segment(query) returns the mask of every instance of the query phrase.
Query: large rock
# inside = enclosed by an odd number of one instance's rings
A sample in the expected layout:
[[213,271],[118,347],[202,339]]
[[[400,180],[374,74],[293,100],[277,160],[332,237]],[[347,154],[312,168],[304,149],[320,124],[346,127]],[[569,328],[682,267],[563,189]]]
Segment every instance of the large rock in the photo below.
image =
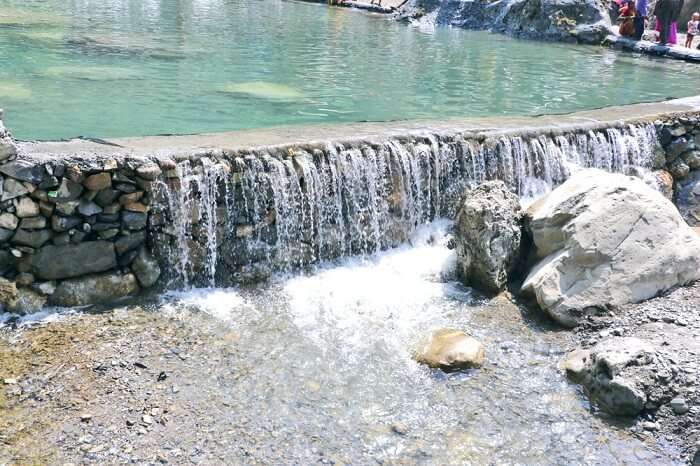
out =
[[142,287],[147,288],[153,286],[157,281],[161,274],[161,270],[158,263],[148,252],[146,248],[142,248],[134,260],[131,266],[132,271],[133,271]]
[[485,353],[483,345],[477,340],[461,331],[449,328],[444,328],[435,331],[420,344],[415,356],[416,361],[434,368],[438,368],[447,371],[481,367],[484,363]]
[[682,215],[689,224],[693,226],[700,226],[700,169],[692,172],[687,178],[678,182],[676,190],[676,204]]
[[460,0],[408,0],[397,12],[398,18],[415,22],[425,22],[462,27],[469,29],[494,31],[520,37],[572,42],[579,42],[600,44],[611,31],[611,22],[607,7],[607,3],[599,0],[529,0],[496,2],[487,0],[464,1]]
[[135,294],[140,290],[136,277],[132,274],[108,273],[66,280],[59,283],[54,293],[50,296],[49,301],[52,305],[69,307],[74,306],[82,306],[94,304],[107,304],[121,298]]
[[563,363],[564,368],[571,379],[584,386],[592,399],[604,410],[614,415],[627,416],[634,416],[642,411],[649,398],[648,393],[656,383],[655,373],[659,370],[659,357],[653,345],[637,338],[629,337],[625,338],[612,338],[602,341],[590,349],[578,349],[569,354]]
[[458,272],[464,283],[491,293],[496,293],[504,289],[510,273],[518,263],[520,255],[522,213],[518,197],[509,191],[503,181],[489,181],[465,193],[456,217],[455,233],[458,261]]
[[639,179],[597,170],[586,170],[580,172],[528,209],[527,225],[533,240],[539,262],[530,272],[522,286],[524,292],[533,294],[540,307],[563,325],[574,326],[588,314],[647,299],[676,286],[700,279],[700,239],[684,221],[672,203]]
[[32,272],[36,277],[46,280],[54,280],[81,276],[88,274],[106,271],[117,266],[117,260],[113,243],[106,241],[89,241],[74,245],[50,245],[42,247],[32,258]]

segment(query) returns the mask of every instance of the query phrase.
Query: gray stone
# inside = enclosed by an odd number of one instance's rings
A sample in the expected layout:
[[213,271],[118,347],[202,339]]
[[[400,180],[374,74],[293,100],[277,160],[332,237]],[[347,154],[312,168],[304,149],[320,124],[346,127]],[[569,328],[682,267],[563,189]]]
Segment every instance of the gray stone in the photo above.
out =
[[161,270],[158,263],[148,252],[145,247],[141,249],[133,262],[131,266],[132,272],[133,271],[142,287],[147,288],[153,286],[157,281],[161,274]]
[[14,304],[19,297],[18,290],[15,283],[11,281],[4,278],[0,277],[0,303],[3,308],[7,309],[10,307],[14,306]]
[[49,196],[53,198],[57,202],[70,201],[74,201],[79,198],[83,191],[83,186],[67,178],[63,178],[62,182],[57,191],[50,193]]
[[126,267],[131,265],[138,255],[138,250],[131,250],[119,256],[118,262],[120,267]]
[[47,222],[46,218],[42,216],[37,216],[35,217],[31,217],[23,218],[20,223],[19,227],[23,229],[42,229],[46,228]]
[[120,237],[115,243],[115,248],[118,255],[122,255],[126,252],[137,248],[146,241],[146,236],[145,232],[137,232],[131,234]]
[[124,297],[136,294],[139,290],[137,279],[133,274],[106,273],[106,274],[95,275],[65,280],[58,284],[54,293],[50,296],[49,301],[52,305],[61,306],[82,306],[94,304],[107,304]]
[[87,217],[91,216],[96,215],[102,212],[102,208],[94,202],[87,201],[83,199],[80,202],[78,208],[78,212],[82,215]]
[[32,285],[35,290],[40,293],[46,296],[50,295],[54,293],[56,289],[56,281],[47,281],[45,282],[35,283]]
[[99,191],[108,188],[110,188],[112,183],[111,176],[109,173],[99,173],[88,176],[82,184],[89,190],[94,191]]
[[2,192],[2,196],[0,199],[2,202],[16,198],[24,195],[28,193],[29,191],[22,182],[16,180],[12,178],[6,178],[2,185],[3,190]]
[[116,267],[117,263],[114,244],[107,241],[89,241],[74,245],[57,246],[51,245],[42,247],[32,258],[32,270],[37,277],[46,280],[55,280],[74,277],[106,271]]
[[53,176],[50,176],[39,184],[38,187],[43,190],[52,190],[60,186],[60,182],[57,177]]
[[484,363],[485,355],[484,347],[479,341],[459,330],[448,328],[433,331],[425,340],[421,342],[415,355],[416,361],[434,368],[438,368],[447,371],[481,367]]
[[39,205],[29,197],[23,197],[13,200],[16,211],[16,215],[21,218],[38,216],[40,213]]
[[28,160],[18,160],[20,159],[0,165],[0,172],[18,180],[25,181],[37,185],[42,182],[44,175],[44,171],[42,165],[38,164],[34,161]]
[[118,235],[120,230],[117,228],[111,228],[113,229],[108,229],[97,232],[100,239],[105,239],[105,240],[114,238]]
[[700,170],[692,172],[686,179],[678,181],[676,191],[676,205],[684,219],[692,226],[700,226]]
[[122,218],[122,225],[124,229],[131,230],[140,230],[145,228],[147,223],[147,214],[137,212],[124,211],[123,210],[121,214]]
[[52,239],[52,243],[55,245],[60,246],[70,244],[71,237],[69,233],[65,232],[56,236]]
[[107,189],[100,190],[94,200],[95,202],[103,208],[112,204],[116,201],[121,194],[120,192],[110,188],[105,188]]
[[4,229],[6,228],[0,228],[0,242],[7,242],[14,234],[14,230]]
[[689,166],[680,158],[675,160],[668,165],[668,171],[671,173],[675,180],[681,180],[685,178],[689,174],[690,170]]
[[55,204],[56,208],[56,211],[62,215],[66,216],[70,216],[74,214],[80,203],[81,202],[77,201],[71,201],[59,202]]
[[681,397],[676,397],[671,400],[669,404],[674,413],[680,415],[686,414],[690,410],[686,400]]
[[51,239],[52,235],[51,231],[47,230],[30,230],[18,229],[15,233],[11,240],[11,243],[21,245],[28,246],[34,248],[39,248]]
[[0,160],[4,161],[13,157],[17,155],[17,148],[11,140],[5,139],[0,141]]
[[563,363],[564,368],[571,379],[584,386],[592,399],[604,410],[614,415],[625,416],[634,416],[643,410],[648,398],[647,393],[658,382],[654,374],[658,371],[656,350],[651,344],[637,338],[628,337],[624,338],[611,338],[600,342],[588,350],[579,349],[569,354]]
[[47,298],[28,288],[21,288],[17,290],[17,299],[6,308],[11,312],[16,313],[21,315],[35,313],[41,311],[46,304]]
[[690,149],[695,144],[689,141],[684,138],[679,138],[674,140],[670,143],[666,149],[666,154],[667,162],[671,162],[675,160],[684,152]]
[[694,150],[683,153],[681,157],[684,162],[690,169],[690,170],[694,170],[700,168],[700,151],[696,150]]
[[98,232],[102,232],[108,230],[115,229],[119,229],[121,225],[120,223],[114,222],[98,222],[93,225],[92,226],[92,231]]
[[489,181],[474,189],[466,192],[459,207],[455,224],[455,238],[457,246],[457,255],[458,273],[465,284],[492,293],[497,293],[505,288],[509,275],[520,260],[521,225],[522,213],[518,197],[509,191],[502,181]]
[[672,288],[700,279],[700,237],[687,225],[671,202],[658,192],[639,179],[597,170],[582,170],[529,208],[527,226],[534,242],[539,263],[535,265],[522,285],[522,291],[533,294],[541,308],[563,325],[574,326],[589,315],[630,303],[640,302]]
[[19,273],[15,278],[15,283],[16,281],[17,285],[26,287],[31,285],[35,282],[35,278],[31,273],[23,272]]
[[0,215],[0,227],[5,229],[12,230],[16,229],[19,223],[19,219],[14,215],[10,213],[4,213]]
[[141,166],[136,169],[136,174],[140,177],[146,180],[151,181],[156,180],[161,173],[161,170],[159,166],[155,164],[147,164]]
[[80,219],[76,217],[65,217],[57,215],[51,216],[51,227],[54,231],[59,232],[64,232],[76,227],[81,223]]

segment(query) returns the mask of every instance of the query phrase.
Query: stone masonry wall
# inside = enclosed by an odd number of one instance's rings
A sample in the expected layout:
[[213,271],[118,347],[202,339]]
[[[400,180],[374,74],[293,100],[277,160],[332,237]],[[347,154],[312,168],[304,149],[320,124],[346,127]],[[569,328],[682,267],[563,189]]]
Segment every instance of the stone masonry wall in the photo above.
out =
[[[7,311],[21,314],[36,311],[46,305],[73,306],[109,303],[126,296],[135,295],[148,288],[165,286],[172,266],[158,250],[175,241],[167,223],[167,206],[158,195],[158,187],[181,188],[176,161],[170,158],[125,155],[108,159],[92,157],[23,157],[0,120],[0,276],[0,304]],[[700,226],[700,114],[673,115],[654,122],[659,142],[654,163],[655,174],[665,194],[674,200],[687,221],[694,226]],[[178,162],[188,158],[194,167],[201,162],[201,153],[175,157]],[[225,158],[233,160],[242,155],[207,153],[210,159]],[[266,226],[277,221],[273,213],[261,219]],[[239,227],[233,238],[245,235],[245,227]],[[245,157],[253,157],[255,150],[245,152]],[[226,163],[234,172],[237,163]]]

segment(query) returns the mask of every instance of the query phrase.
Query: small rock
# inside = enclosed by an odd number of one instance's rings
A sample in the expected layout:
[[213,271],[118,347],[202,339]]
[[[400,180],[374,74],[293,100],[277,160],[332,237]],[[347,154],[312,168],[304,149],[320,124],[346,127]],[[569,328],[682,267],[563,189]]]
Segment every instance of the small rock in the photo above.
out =
[[151,425],[153,423],[153,419],[151,415],[145,414],[142,417],[142,422],[147,425]]
[[416,361],[434,368],[439,368],[448,371],[480,367],[484,364],[485,354],[483,345],[477,340],[461,331],[449,328],[445,328],[433,332],[419,347],[416,357]]
[[99,173],[87,177],[83,184],[87,189],[93,191],[97,191],[111,187],[112,182],[111,177],[109,173]]
[[14,385],[18,383],[17,379],[15,378],[5,378],[2,382],[6,385]]
[[658,430],[659,426],[658,423],[653,422],[649,421],[646,421],[642,423],[642,429],[650,431],[654,431]]
[[67,201],[74,201],[79,198],[83,191],[83,186],[69,179],[64,178],[61,183],[57,191],[53,191],[49,193],[49,197],[54,198],[54,200],[58,202]]
[[685,399],[681,397],[677,397],[671,400],[670,405],[674,413],[680,415],[687,413],[689,411],[689,407]]
[[13,201],[15,206],[16,212],[17,217],[23,218],[28,217],[32,217],[40,215],[40,211],[38,203],[34,202],[31,198],[27,197],[22,197]]
[[93,416],[92,414],[88,413],[84,413],[80,415],[80,420],[83,422],[88,422],[92,420]]
[[96,215],[102,212],[102,208],[94,202],[83,200],[80,201],[78,208],[78,212],[82,215],[86,217],[90,217],[91,216]]
[[0,215],[0,228],[8,229],[9,230],[13,230],[17,228],[19,220],[16,216],[10,213],[4,213]]
[[41,216],[37,216],[35,217],[31,217],[23,218],[20,223],[19,227],[23,229],[42,229],[46,228],[47,222],[45,217]]
[[396,422],[391,425],[391,431],[395,433],[402,436],[407,434],[408,432],[408,428],[405,424],[398,422]]
[[161,170],[158,165],[152,164],[146,164],[136,169],[136,174],[140,177],[147,180],[152,181],[156,179],[161,174]]
[[12,178],[6,178],[2,186],[2,196],[0,199],[2,202],[16,198],[24,195],[29,192],[24,184]]

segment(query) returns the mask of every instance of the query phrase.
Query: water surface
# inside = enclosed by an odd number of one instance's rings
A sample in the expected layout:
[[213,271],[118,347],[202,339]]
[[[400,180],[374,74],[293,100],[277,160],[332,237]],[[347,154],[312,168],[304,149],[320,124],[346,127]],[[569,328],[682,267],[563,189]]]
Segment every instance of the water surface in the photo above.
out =
[[322,5],[280,0],[158,0],[139,2],[123,0],[0,0],[0,106],[5,108],[7,123],[18,137],[45,139],[77,136],[108,137],[171,133],[196,133],[295,124],[552,113],[695,95],[700,68],[614,52],[603,48],[514,40],[503,36],[446,28],[426,31],[387,21],[382,17]]

